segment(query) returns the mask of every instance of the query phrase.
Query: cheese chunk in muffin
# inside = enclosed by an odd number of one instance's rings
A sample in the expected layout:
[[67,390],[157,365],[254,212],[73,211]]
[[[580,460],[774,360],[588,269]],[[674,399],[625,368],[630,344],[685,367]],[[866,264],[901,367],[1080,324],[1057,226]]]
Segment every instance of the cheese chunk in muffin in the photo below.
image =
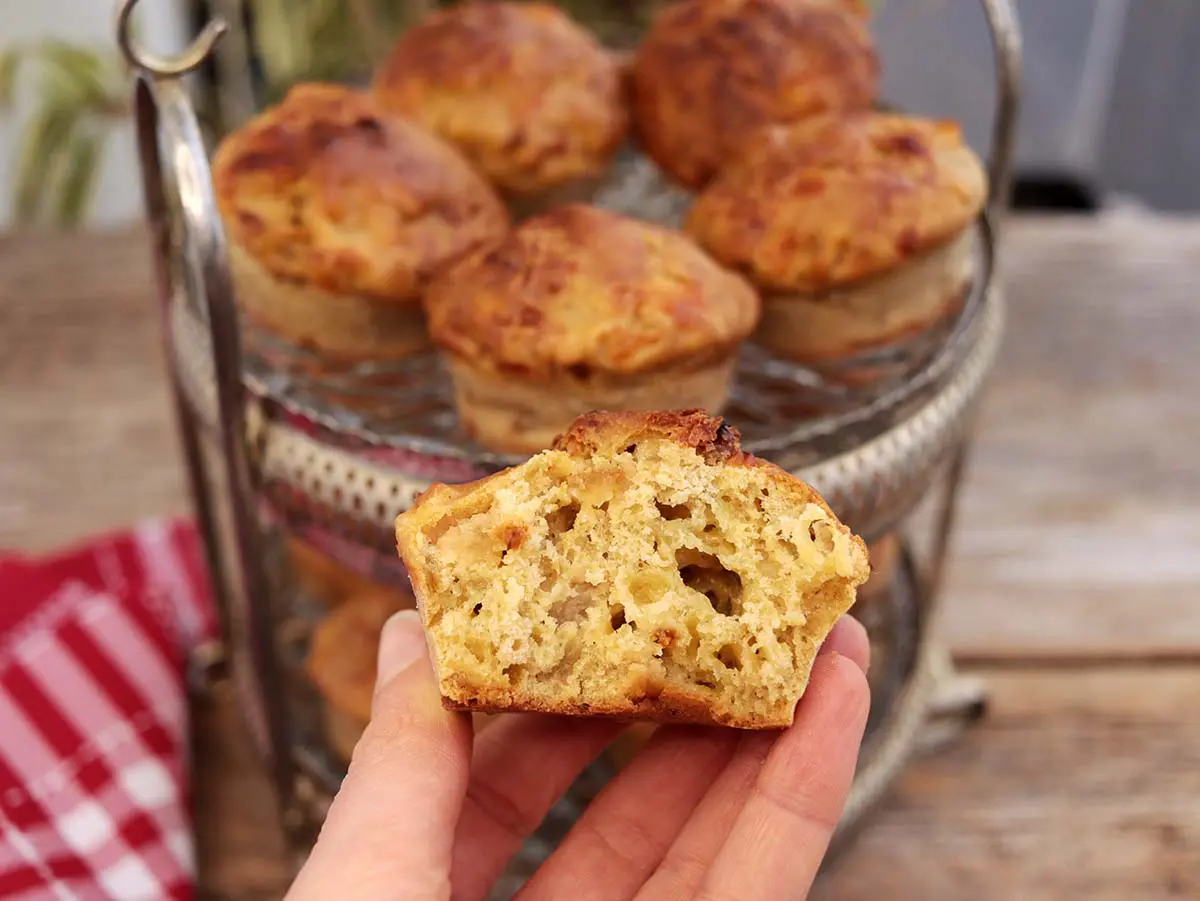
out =
[[485,480],[458,486],[436,485],[397,520],[398,548],[414,586],[445,703],[454,708],[493,711],[520,710],[770,729],[789,726],[819,647],[869,574],[866,549],[812,488],[773,465],[741,452],[736,430],[700,411],[594,414],[581,416],[550,450]]

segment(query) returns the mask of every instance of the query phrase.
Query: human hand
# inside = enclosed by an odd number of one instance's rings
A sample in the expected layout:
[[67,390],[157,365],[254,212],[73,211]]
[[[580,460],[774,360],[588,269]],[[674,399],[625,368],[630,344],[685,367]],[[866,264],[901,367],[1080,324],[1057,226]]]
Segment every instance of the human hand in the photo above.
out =
[[[779,901],[806,897],[848,794],[870,704],[865,674],[870,649],[862,625],[845,616],[825,642],[791,728],[781,733],[748,733],[725,729],[661,726],[638,756],[593,802],[561,844],[518,895],[519,901]],[[473,741],[470,716],[443,710],[417,615],[408,611],[392,617],[382,634],[373,714],[314,849],[287,896],[287,901],[482,901],[522,843],[576,777],[624,727],[618,722],[525,715],[504,716]]]

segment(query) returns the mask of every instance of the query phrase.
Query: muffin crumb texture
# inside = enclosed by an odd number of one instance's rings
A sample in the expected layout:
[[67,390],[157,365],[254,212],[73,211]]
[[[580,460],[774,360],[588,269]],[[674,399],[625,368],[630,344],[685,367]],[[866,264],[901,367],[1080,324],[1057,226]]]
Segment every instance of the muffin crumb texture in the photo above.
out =
[[789,726],[818,648],[869,573],[865,547],[808,486],[776,467],[740,452],[737,431],[699,411],[670,413],[589,414],[579,418],[551,449],[514,468],[469,486],[435,486],[397,522],[398,544],[414,584],[447,705],[464,709],[529,711],[717,724],[754,730]]

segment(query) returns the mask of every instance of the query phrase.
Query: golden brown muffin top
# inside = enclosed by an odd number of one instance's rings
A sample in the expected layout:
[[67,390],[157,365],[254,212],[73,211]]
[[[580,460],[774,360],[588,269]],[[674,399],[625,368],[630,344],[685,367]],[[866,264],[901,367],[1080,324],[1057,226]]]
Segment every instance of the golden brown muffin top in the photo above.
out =
[[425,281],[447,264],[508,230],[507,212],[494,191],[455,149],[415,125],[396,117],[382,116],[368,96],[337,85],[306,84],[293,87],[282,101],[228,136],[214,154],[213,173],[217,201],[230,237],[274,275],[338,292],[396,301],[415,301]]
[[338,709],[365,722],[369,719],[375,679],[380,636],[384,625],[391,615],[402,609],[415,607],[415,599],[403,592],[380,588],[366,590],[347,599],[345,603],[333,610],[314,630],[306,670],[326,701]]
[[692,449],[710,465],[729,463],[756,463],[760,461],[741,452],[740,433],[722,418],[712,416],[703,410],[691,409],[676,411],[596,411],[578,416],[566,431],[555,439],[551,449],[563,451],[573,456],[587,458],[600,454],[610,454],[629,449],[630,445],[649,436],[669,440]]
[[696,190],[706,184],[750,131],[770,123],[791,122],[821,113],[869,107],[877,97],[879,66],[872,39],[861,14],[847,5],[800,0],[680,0],[659,12],[634,58],[631,83],[634,125],[642,144],[661,169],[683,185]]
[[472,255],[433,283],[425,296],[430,332],[435,342],[451,353],[502,372],[546,375],[564,371],[583,378],[592,372],[627,373],[647,371],[701,355],[716,360],[753,331],[760,313],[760,299],[745,280],[719,266],[682,234],[586,205],[567,205],[525,221],[499,245]]
[[381,106],[412,118],[460,148],[472,162],[501,188],[516,195],[536,191],[575,177],[597,174],[605,168],[629,130],[619,62],[557,6],[541,3],[480,2],[476,0],[431,13],[421,23],[406,31],[376,75],[373,90]]
[[866,0],[825,0],[823,1],[839,7],[863,19],[869,19],[873,11],[872,4]]
[[878,275],[955,237],[978,216],[987,198],[987,177],[976,155],[964,144],[957,124],[889,114],[860,113],[768,128],[758,133],[734,162],[701,194],[688,217],[687,230],[720,261],[749,275],[760,287],[778,291],[817,291]]

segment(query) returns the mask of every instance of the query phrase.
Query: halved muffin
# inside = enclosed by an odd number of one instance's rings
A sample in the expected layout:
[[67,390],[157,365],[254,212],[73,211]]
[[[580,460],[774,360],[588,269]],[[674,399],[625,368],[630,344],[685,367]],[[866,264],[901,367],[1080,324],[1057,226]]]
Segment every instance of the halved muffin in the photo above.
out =
[[530,219],[515,228],[501,244],[477,253],[445,273],[427,291],[426,306],[432,337],[447,355],[460,419],[466,431],[486,447],[518,454],[545,449],[579,414],[595,409],[650,410],[679,404],[718,412],[726,402],[738,344],[753,331],[759,314],[759,299],[744,279],[723,269],[682,234],[592,207],[572,204]]
[[880,64],[859,3],[808,0],[680,0],[659,11],[634,57],[631,79],[632,112],[637,139],[663,172],[685,188],[700,189],[710,181],[751,132],[769,124],[795,122],[815,115],[866,108],[876,101]]
[[541,3],[511,3],[474,0],[433,12],[405,32],[376,75],[372,89],[381,106],[416,120],[458,147],[512,202],[515,210],[524,215],[567,202],[590,199],[629,130],[619,61],[556,5]]
[[500,238],[508,228],[507,211],[493,190],[452,147],[410,122],[381,114],[368,96],[336,85],[308,84],[295,86],[284,99],[225,138],[213,158],[213,177],[217,200],[225,226],[237,300],[246,317],[264,329],[332,359],[349,361],[396,358],[429,346],[420,303],[420,292],[431,276],[480,245]]
[[761,291],[765,310],[755,340],[783,356],[819,366],[861,351],[890,345],[923,332],[960,308],[974,276],[973,226],[987,199],[987,178],[979,159],[963,141],[959,125],[902,115],[862,112],[761,129],[697,200],[687,219],[687,229],[718,261],[747,275]]
[[741,452],[737,430],[700,411],[584,415],[547,451],[516,467],[466,486],[435,485],[396,521],[398,548],[414,586],[445,703],[454,708],[494,711],[516,710],[714,724],[755,730],[789,726],[820,646],[868,576],[867,550],[812,489],[778,467]]

